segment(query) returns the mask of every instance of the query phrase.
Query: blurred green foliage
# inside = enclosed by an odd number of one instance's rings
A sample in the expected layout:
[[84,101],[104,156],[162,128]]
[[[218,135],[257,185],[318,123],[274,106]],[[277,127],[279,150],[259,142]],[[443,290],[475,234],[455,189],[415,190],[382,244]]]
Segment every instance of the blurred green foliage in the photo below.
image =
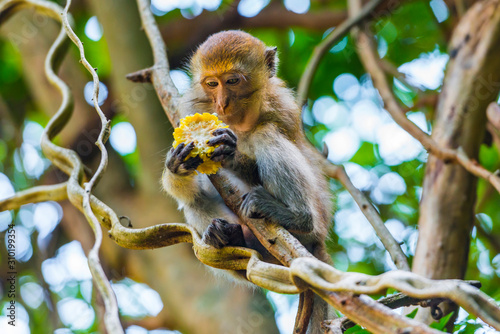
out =
[[[27,174],[22,161],[20,150],[24,126],[29,122],[45,125],[49,114],[38,105],[24,77],[26,66],[18,49],[5,37],[0,37],[0,105],[2,118],[0,122],[0,172],[8,177],[17,191],[39,183],[37,178]],[[411,262],[416,245],[418,213],[425,166],[425,153],[396,164],[388,164],[381,154],[379,140],[360,140],[355,152],[344,161],[358,166],[366,172],[372,183],[363,190],[367,196],[372,198],[382,176],[394,172],[404,180],[405,192],[391,197],[390,201],[375,204],[383,220],[395,220],[400,233],[397,237]],[[394,13],[376,18],[373,27],[380,53],[384,60],[397,67],[437,50],[441,55],[447,51],[446,39],[451,19],[438,23],[428,1],[413,1],[400,6]],[[358,94],[357,98],[348,101],[337,95],[333,88],[335,79],[344,72],[354,75],[364,87],[370,87],[370,80],[359,60],[351,36],[346,36],[323,58],[311,85],[308,104],[304,111],[306,136],[320,149],[328,136],[342,128],[351,126],[354,120],[350,119],[343,125],[321,123],[312,111],[315,102],[318,98],[326,96],[333,98],[335,104],[345,106],[349,111],[358,101],[368,99],[381,108],[380,99],[373,90],[366,89],[367,95]],[[477,194],[478,203],[476,225],[472,233],[469,262],[465,279],[480,280],[485,293],[500,301],[500,257],[498,248],[500,231],[500,196],[483,180],[479,180]],[[34,282],[42,287],[47,295],[39,307],[31,308],[22,298],[17,299],[27,312],[31,333],[47,333],[47,329],[65,328],[54,313],[57,302],[68,297],[85,300],[96,309],[95,296],[89,299],[82,294],[81,282],[69,282],[56,291],[44,281],[40,261],[54,256],[58,247],[69,241],[57,234],[57,246],[48,253],[41,254],[37,244],[37,232],[33,229],[30,233],[34,256],[19,264],[19,278],[24,282]],[[339,222],[339,226],[331,229],[327,247],[339,269],[377,275],[393,268],[382,245],[370,236],[360,237]],[[314,48],[329,31],[312,31],[299,27],[290,27],[286,29],[262,28],[248,30],[269,45],[279,46],[279,75],[292,87],[296,87]],[[85,2],[73,14],[76,22],[76,31],[85,43],[87,57],[99,73],[101,81],[107,81],[113,68],[106,43],[106,35],[97,42],[85,36],[85,26],[93,14]],[[356,212],[356,206],[338,183],[332,181],[332,189],[336,195],[336,216],[348,209],[355,228],[369,227]],[[432,120],[433,107],[412,108],[422,94],[401,84],[393,87],[398,98],[413,111],[422,112],[428,121]],[[499,147],[483,145],[480,154],[480,163],[490,170],[495,170],[500,166]],[[481,323],[461,313],[455,328],[456,333],[473,333],[484,328]],[[133,182],[139,168],[138,150],[123,157]],[[321,1],[314,1],[309,10],[345,10],[344,4],[339,2],[326,5]],[[160,25],[183,19],[178,8],[158,18]],[[72,329],[76,333],[98,332],[97,318],[88,328],[80,330]],[[1,244],[0,267],[5,268],[5,245]],[[222,14],[234,1],[224,0],[219,10]],[[345,333],[367,333],[357,325]],[[17,211],[12,218],[21,225],[26,225]],[[128,120],[122,115],[116,115],[113,124]],[[427,94],[438,94],[440,89],[428,90],[420,88]],[[72,47],[69,57],[77,59],[76,49]],[[9,301],[3,288],[1,294],[3,303]],[[443,329],[445,325],[441,322],[434,328]]]

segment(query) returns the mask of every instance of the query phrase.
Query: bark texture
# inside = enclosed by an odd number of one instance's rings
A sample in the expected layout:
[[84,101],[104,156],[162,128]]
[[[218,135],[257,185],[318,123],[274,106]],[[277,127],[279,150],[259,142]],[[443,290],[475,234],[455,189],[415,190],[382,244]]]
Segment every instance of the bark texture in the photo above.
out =
[[[456,149],[461,147],[469,157],[476,159],[485,133],[486,109],[489,103],[497,98],[500,88],[500,4],[498,0],[492,0],[477,3],[464,15],[454,31],[449,48],[450,58],[442,92],[439,99],[432,137],[441,147]],[[446,278],[463,278],[467,265],[471,229],[473,225],[474,209],[477,179],[466,171],[459,165],[447,162],[430,155],[427,163],[419,222],[419,239],[413,265],[413,272],[429,278],[441,279]]]
[[[110,103],[129,118],[136,131],[140,156],[141,173],[133,192],[127,195],[115,196],[116,192],[112,187],[100,187],[102,193],[100,197],[122,215],[126,215],[131,218],[134,227],[143,227],[164,222],[182,222],[182,216],[173,200],[160,192],[160,179],[165,155],[173,140],[172,133],[173,129],[158,101],[152,85],[132,83],[125,78],[126,74],[151,66],[153,62],[150,49],[141,25],[136,3],[132,0],[90,0],[92,12],[96,14],[107,38],[108,47],[113,66],[111,74],[112,95],[118,98]],[[237,332],[276,333],[277,329],[272,308],[262,293],[234,284],[220,284],[215,276],[195,258],[190,245],[181,245],[159,249],[154,251],[135,251],[118,247],[110,241],[105,247],[118,255],[124,263],[117,268],[125,266],[128,276],[147,283],[160,294],[165,307],[158,317],[160,321],[152,325],[152,329],[159,324],[180,330],[184,333],[233,333]],[[114,170],[110,163],[108,175]]]

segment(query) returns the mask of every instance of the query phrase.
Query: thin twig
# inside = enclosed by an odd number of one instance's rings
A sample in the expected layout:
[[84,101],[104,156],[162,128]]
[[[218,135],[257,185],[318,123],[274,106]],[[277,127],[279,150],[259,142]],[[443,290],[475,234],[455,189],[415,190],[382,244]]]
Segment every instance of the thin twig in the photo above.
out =
[[[385,75],[384,71],[379,67],[379,58],[374,47],[373,38],[366,29],[360,29],[356,27],[352,29],[357,41],[358,53],[365,68],[372,78],[374,85],[378,90],[383,101],[386,109],[398,125],[419,141],[428,152],[447,162],[455,162],[460,164],[468,171],[474,175],[483,178],[489,182],[500,192],[500,177],[486,169],[475,161],[468,158],[466,154],[459,149],[455,150],[441,147],[426,133],[415,124],[407,118],[405,113],[397,101]],[[354,1],[350,0],[350,7],[353,11],[353,16],[358,15],[359,11],[355,10]]]
[[142,83],[152,83],[152,79],[151,77],[152,73],[152,69],[142,69],[144,70],[137,71],[126,75],[127,79],[133,82]]
[[337,166],[325,161],[325,165],[323,169],[328,176],[339,180],[346,189],[351,195],[359,207],[374,229],[377,235],[390,255],[397,268],[401,270],[409,271],[410,269],[407,259],[400,246],[385,225],[377,211],[363,193],[353,185],[343,166]]
[[351,30],[351,28],[355,26],[371,15],[375,8],[385,0],[371,0],[356,16],[350,17],[337,27],[324,39],[315,47],[303,73],[297,89],[297,100],[300,106],[305,104],[311,83],[321,60],[325,53],[342,37]]

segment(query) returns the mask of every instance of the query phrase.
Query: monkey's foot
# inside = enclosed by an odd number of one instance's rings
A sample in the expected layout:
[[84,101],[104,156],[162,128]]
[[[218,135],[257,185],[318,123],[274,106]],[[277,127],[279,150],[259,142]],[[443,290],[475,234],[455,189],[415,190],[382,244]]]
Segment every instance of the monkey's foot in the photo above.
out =
[[218,249],[228,245],[235,246],[245,246],[245,243],[241,226],[237,224],[231,224],[223,219],[216,218],[212,220],[212,222],[207,228],[203,234],[202,241]]
[[240,207],[240,211],[242,215],[249,218],[256,219],[260,219],[265,217],[269,218],[272,214],[267,215],[267,211],[272,211],[273,207],[272,204],[277,201],[273,196],[266,191],[262,186],[255,187],[249,192],[243,195],[242,199],[242,203]]

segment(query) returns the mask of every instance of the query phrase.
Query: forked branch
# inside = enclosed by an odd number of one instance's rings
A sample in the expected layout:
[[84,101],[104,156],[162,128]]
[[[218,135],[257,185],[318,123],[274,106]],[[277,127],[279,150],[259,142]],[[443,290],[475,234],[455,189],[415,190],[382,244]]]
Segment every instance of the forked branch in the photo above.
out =
[[[368,29],[361,29],[356,27],[352,30],[356,39],[358,53],[365,68],[372,78],[374,85],[378,90],[384,103],[386,109],[397,124],[420,142],[427,151],[446,162],[453,162],[461,165],[472,174],[486,180],[492,184],[499,193],[500,191],[500,176],[489,171],[478,163],[467,156],[464,151],[459,148],[455,149],[447,148],[439,146],[431,137],[406,117],[405,111],[399,104],[390,86],[385,73],[379,65],[380,60],[374,45],[373,37]],[[357,17],[361,11],[361,0],[350,0],[349,5],[352,17]]]

